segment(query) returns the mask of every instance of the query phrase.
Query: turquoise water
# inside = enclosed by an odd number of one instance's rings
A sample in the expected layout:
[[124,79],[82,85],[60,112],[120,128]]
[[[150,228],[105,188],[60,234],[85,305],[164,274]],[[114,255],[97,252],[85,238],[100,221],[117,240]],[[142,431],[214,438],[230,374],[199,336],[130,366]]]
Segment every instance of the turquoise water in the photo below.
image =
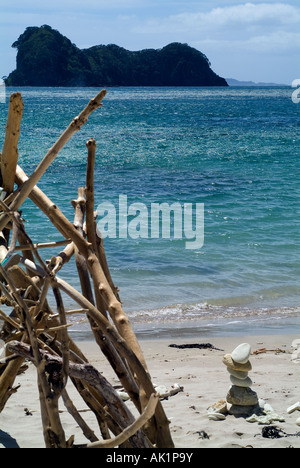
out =
[[[124,306],[136,326],[152,328],[157,323],[180,327],[182,323],[217,323],[221,318],[229,322],[259,320],[270,321],[288,319],[300,316],[300,105],[292,103],[292,88],[110,88],[102,109],[96,111],[82,130],[73,137],[41,180],[39,186],[72,220],[74,212],[69,200],[76,198],[78,186],[85,185],[86,155],[85,143],[91,136],[97,140],[97,159],[95,177],[96,206],[104,201],[117,205],[119,195],[127,195],[129,203],[141,202],[148,206],[154,203],[204,203],[205,235],[203,248],[196,250],[186,250],[184,239],[105,239],[105,245],[113,279],[119,287]],[[25,106],[19,150],[21,167],[30,174],[72,119],[99,90],[89,88],[22,88]],[[23,206],[23,217],[27,220],[26,227],[34,241],[58,240],[58,236],[45,216],[41,215],[30,201]],[[0,144],[2,148],[8,103],[0,105]],[[73,274],[74,266],[72,262],[63,269],[62,276],[79,288]],[[8,88],[8,94],[16,90]]]

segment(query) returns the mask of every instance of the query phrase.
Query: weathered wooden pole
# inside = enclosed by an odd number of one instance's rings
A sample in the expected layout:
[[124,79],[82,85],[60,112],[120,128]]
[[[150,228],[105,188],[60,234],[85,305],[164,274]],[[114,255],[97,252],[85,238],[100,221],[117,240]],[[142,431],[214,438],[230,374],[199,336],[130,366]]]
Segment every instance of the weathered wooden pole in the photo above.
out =
[[20,133],[20,129],[24,106],[21,94],[19,93],[13,93],[10,98],[5,138],[2,152],[1,163],[2,186],[7,195],[13,192],[15,180],[15,174],[18,161],[18,145]]
[[[10,98],[8,114],[5,137],[1,158],[1,171],[2,187],[7,196],[13,192],[15,180],[15,174],[18,161],[18,145],[20,133],[20,129],[24,106],[21,94],[19,93],[13,93]],[[8,251],[7,248],[7,244],[9,240],[9,230],[4,230],[4,225],[0,230],[0,264],[6,256]]]

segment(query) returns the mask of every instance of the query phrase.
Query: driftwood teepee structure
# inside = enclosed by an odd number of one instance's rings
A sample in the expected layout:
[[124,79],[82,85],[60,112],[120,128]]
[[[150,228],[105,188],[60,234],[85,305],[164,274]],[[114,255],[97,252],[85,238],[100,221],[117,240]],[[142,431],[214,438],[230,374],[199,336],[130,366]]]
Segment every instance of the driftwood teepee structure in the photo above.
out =
[[[0,278],[1,302],[10,308],[11,313],[7,314],[0,307],[0,339],[6,343],[5,357],[0,360],[0,414],[11,395],[18,390],[14,386],[15,377],[26,368],[25,361],[31,360],[37,369],[41,414],[46,448],[69,448],[74,446],[74,437],[66,436],[60,417],[58,406],[60,398],[87,438],[87,447],[172,448],[173,444],[169,428],[169,422],[153,386],[141,349],[120,301],[117,289],[113,283],[106,260],[102,239],[97,235],[94,208],[94,171],[96,144],[94,139],[87,141],[87,161],[86,188],[78,188],[78,198],[72,201],[75,210],[74,223],[70,222],[61,211],[36,185],[66,143],[86,122],[90,114],[102,105],[106,93],[103,89],[72,122],[49,151],[29,178],[18,165],[18,142],[23,109],[21,93],[12,94],[10,101],[5,138],[1,160],[2,192],[0,198]],[[106,378],[89,362],[69,334],[68,314],[63,303],[61,292],[65,293],[77,303],[81,312],[86,314],[95,340],[138,411],[139,417],[135,417]],[[64,240],[46,244],[33,242],[26,232],[19,210],[27,197],[49,218]],[[97,438],[93,429],[89,427],[69,397],[66,384],[71,381],[83,399],[96,416],[102,437]],[[59,277],[59,271],[75,254],[77,271],[80,279],[81,293]],[[58,254],[45,263],[39,254],[40,248],[57,247]],[[55,297],[56,311],[52,310],[48,303],[50,293]],[[64,251],[59,251],[61,245],[65,246]]]

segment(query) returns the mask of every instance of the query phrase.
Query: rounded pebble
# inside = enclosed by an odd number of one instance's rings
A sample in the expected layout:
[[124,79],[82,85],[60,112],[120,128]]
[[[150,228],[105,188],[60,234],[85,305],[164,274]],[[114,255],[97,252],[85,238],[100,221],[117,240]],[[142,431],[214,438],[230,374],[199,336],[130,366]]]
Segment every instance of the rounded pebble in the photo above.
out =
[[251,387],[253,384],[252,380],[248,377],[247,378],[242,380],[235,377],[236,376],[231,375],[230,378],[231,381],[233,385],[244,388]]
[[248,362],[251,352],[251,346],[247,343],[242,343],[241,345],[237,346],[231,354],[232,360],[240,364],[245,364]]
[[208,415],[208,419],[211,420],[215,421],[224,420],[226,419],[226,416],[224,414],[218,413],[209,413]]
[[223,364],[224,364],[230,369],[237,371],[248,372],[252,370],[252,366],[249,360],[246,364],[241,364],[234,361],[233,360],[231,355],[230,354],[226,354],[223,359]]
[[227,412],[227,404],[226,400],[219,400],[219,401],[213,404],[207,409],[208,413],[217,413],[226,414]]
[[227,367],[227,370],[230,374],[238,379],[243,380],[247,378],[248,376],[248,372],[236,371]]
[[254,406],[258,404],[258,398],[256,392],[253,391],[249,388],[243,388],[236,386],[232,386],[228,393],[226,398],[227,402],[233,405],[242,406]]

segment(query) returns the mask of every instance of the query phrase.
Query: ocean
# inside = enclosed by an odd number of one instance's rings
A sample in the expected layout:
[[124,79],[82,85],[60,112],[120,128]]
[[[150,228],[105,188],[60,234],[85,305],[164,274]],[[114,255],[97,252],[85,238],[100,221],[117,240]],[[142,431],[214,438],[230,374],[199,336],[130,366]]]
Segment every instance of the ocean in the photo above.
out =
[[[73,210],[70,201],[77,198],[77,187],[85,185],[86,159],[86,141],[93,136],[98,144],[95,174],[95,205],[109,204],[117,207],[120,195],[126,198],[129,205],[146,207],[150,216],[151,204],[201,205],[204,213],[203,244],[194,249],[186,249],[186,239],[170,235],[166,238],[146,236],[106,238],[104,242],[112,277],[119,289],[124,308],[138,333],[146,335],[192,333],[232,333],[239,331],[258,333],[262,330],[294,330],[300,323],[300,107],[292,101],[292,87],[231,87],[227,88],[110,88],[101,108],[94,112],[85,126],[72,138],[40,181],[39,186],[73,221]],[[19,163],[29,175],[72,120],[99,90],[92,88],[20,88],[25,105],[19,147]],[[35,243],[61,239],[46,217],[28,200],[23,206],[24,225]],[[0,102],[0,148],[3,143],[9,95],[17,89],[6,88],[6,102]],[[73,260],[61,272],[61,276],[79,289]],[[73,331],[81,335],[87,334],[87,324],[79,317],[74,317]],[[59,252],[41,251],[44,259]]]

